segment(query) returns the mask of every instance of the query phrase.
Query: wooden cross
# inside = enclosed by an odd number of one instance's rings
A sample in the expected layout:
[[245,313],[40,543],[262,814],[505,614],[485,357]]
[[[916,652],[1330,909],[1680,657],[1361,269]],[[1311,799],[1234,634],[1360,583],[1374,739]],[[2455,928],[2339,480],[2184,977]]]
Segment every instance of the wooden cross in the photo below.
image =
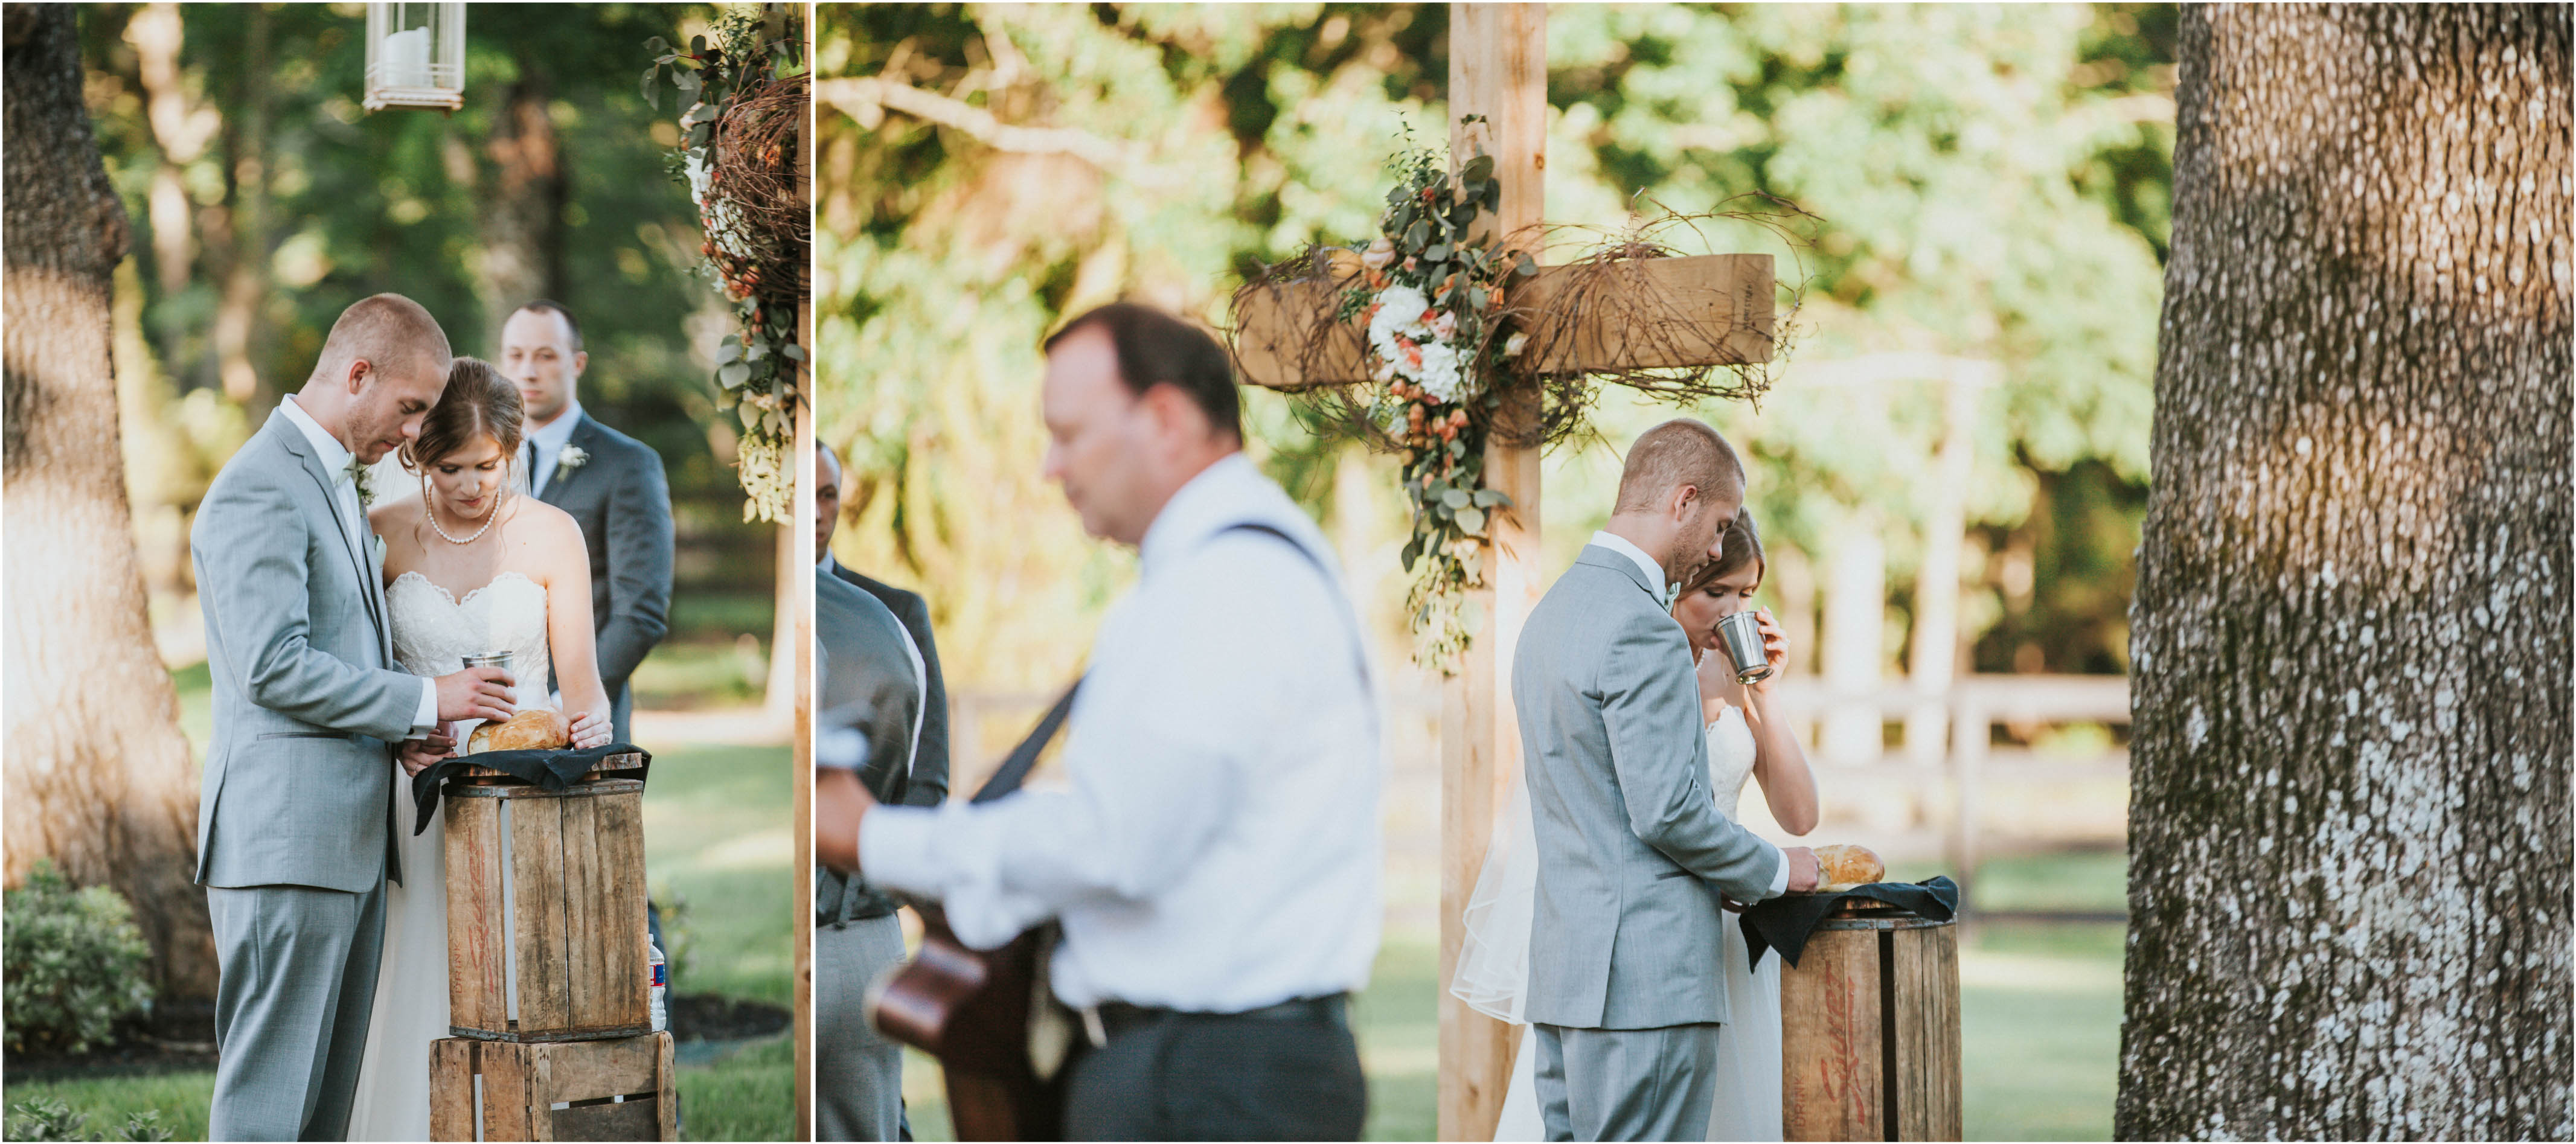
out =
[[[1517,1031],[1469,1008],[1447,992],[1463,942],[1463,913],[1484,861],[1505,781],[1521,765],[1519,735],[1508,686],[1508,667],[1523,621],[1540,596],[1540,449],[1504,441],[1534,438],[1540,410],[1537,384],[1524,381],[1505,390],[1483,477],[1516,506],[1495,516],[1487,541],[1487,587],[1475,593],[1474,607],[1490,618],[1442,690],[1442,843],[1438,1132],[1443,1140],[1491,1140],[1511,1069]],[[1774,276],[1770,255],[1710,255],[1627,263],[1613,287],[1653,298],[1664,316],[1677,307],[1689,316],[1689,328],[1641,335],[1622,321],[1630,312],[1614,303],[1593,305],[1584,319],[1549,336],[1536,331],[1518,361],[1537,373],[1767,362],[1772,355]],[[1450,5],[1450,148],[1454,163],[1491,154],[1501,195],[1492,223],[1506,246],[1537,252],[1545,167],[1545,7],[1541,4]],[[1326,352],[1310,357],[1300,352],[1310,338],[1314,292],[1339,291],[1339,283],[1312,282],[1272,295],[1251,293],[1236,318],[1238,363],[1247,382],[1288,390],[1363,383],[1369,379],[1363,334],[1355,325],[1329,331]],[[1550,295],[1570,281],[1563,268],[1545,268],[1514,291],[1513,308],[1545,311]]]

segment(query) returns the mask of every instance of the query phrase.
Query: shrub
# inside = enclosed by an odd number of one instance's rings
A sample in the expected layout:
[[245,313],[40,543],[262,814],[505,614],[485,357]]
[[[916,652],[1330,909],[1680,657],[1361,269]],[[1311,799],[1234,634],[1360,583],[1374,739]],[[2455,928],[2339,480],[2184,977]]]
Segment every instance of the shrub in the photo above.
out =
[[86,1114],[76,1113],[60,1100],[41,1098],[12,1105],[6,1121],[5,1136],[10,1141],[169,1141],[173,1133],[160,1125],[158,1109],[131,1113],[122,1128],[104,1136],[89,1134]]
[[79,1053],[108,1040],[119,1020],[142,1013],[152,1000],[148,949],[133,922],[130,905],[113,889],[102,885],[75,891],[49,860],[38,860],[22,887],[5,894],[5,948],[0,948],[0,963],[5,969],[5,1023],[7,1043],[12,1051]]

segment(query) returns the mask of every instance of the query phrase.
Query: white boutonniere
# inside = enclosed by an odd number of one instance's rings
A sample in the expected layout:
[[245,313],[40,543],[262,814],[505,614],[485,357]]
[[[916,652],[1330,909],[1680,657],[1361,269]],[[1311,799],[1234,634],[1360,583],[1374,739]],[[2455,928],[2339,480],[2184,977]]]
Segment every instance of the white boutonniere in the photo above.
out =
[[348,464],[347,472],[363,508],[370,507],[374,499],[372,484],[373,468],[353,457]]
[[573,470],[580,468],[590,459],[586,451],[575,445],[567,444],[559,453],[554,477],[559,479]]

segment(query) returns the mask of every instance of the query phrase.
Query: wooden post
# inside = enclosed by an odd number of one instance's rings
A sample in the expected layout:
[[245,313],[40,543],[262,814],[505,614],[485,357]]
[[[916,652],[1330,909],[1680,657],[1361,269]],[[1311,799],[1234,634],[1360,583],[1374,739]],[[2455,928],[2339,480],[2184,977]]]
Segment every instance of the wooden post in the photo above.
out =
[[[1463,943],[1463,914],[1485,858],[1504,780],[1521,766],[1518,731],[1509,693],[1508,669],[1521,625],[1540,594],[1540,452],[1534,447],[1503,444],[1501,437],[1536,426],[1539,406],[1537,386],[1524,383],[1506,392],[1496,438],[1486,449],[1484,482],[1509,497],[1514,508],[1495,519],[1486,567],[1489,587],[1474,593],[1469,605],[1483,620],[1458,673],[1444,685],[1442,731],[1442,868],[1438,1134],[1445,1140],[1491,1139],[1511,1071],[1515,1029],[1477,1012],[1447,992]],[[1493,156],[1501,198],[1493,222],[1508,244],[1534,244],[1544,205],[1545,135],[1545,6],[1540,4],[1451,5],[1449,100],[1452,162],[1462,164],[1480,152]],[[1460,124],[1469,115],[1483,116],[1480,123]]]
[[[796,884],[794,894],[793,957],[794,1139],[813,1139],[813,900],[812,740],[814,699],[814,620],[812,583],[807,579],[804,591],[792,594],[794,609],[792,646],[771,648],[772,659],[788,655],[794,662],[793,735],[791,753]],[[816,334],[810,287],[799,300],[796,329],[807,356],[793,443],[795,487],[789,532],[795,537],[796,573],[803,578],[822,558],[815,548],[815,472],[818,439],[815,424]],[[815,139],[815,111],[809,99],[799,137],[796,179],[801,198],[811,205]],[[806,60],[815,59],[811,8],[804,25]]]

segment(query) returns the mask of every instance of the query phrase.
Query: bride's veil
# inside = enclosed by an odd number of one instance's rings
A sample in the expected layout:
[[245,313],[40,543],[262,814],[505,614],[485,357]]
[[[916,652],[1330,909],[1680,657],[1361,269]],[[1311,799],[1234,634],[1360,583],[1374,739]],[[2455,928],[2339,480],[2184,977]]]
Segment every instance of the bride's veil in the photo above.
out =
[[1464,912],[1464,936],[1450,991],[1471,1007],[1508,1023],[1523,1024],[1538,860],[1530,799],[1521,773],[1508,774],[1506,797],[1480,873]]

